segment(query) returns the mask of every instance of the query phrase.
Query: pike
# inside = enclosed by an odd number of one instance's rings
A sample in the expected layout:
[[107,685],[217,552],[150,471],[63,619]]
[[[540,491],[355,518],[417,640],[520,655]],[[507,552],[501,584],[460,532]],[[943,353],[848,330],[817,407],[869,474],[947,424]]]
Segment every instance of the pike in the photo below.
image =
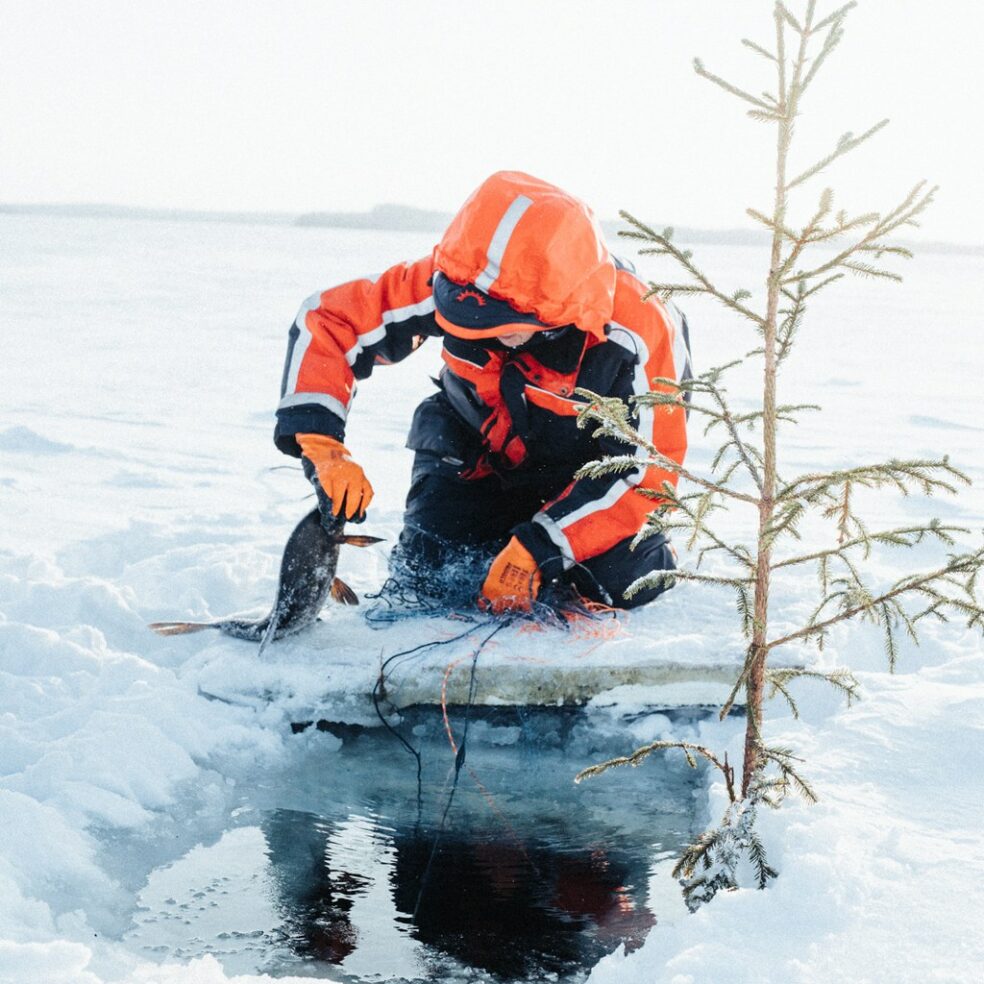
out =
[[344,534],[344,517],[332,516],[325,522],[317,507],[300,521],[287,541],[281,563],[277,596],[273,607],[266,617],[254,620],[228,618],[204,622],[173,621],[151,623],[148,627],[158,634],[164,636],[187,634],[209,629],[216,629],[232,637],[261,643],[261,652],[271,640],[294,634],[316,621],[329,595],[338,603],[358,605],[358,596],[335,575],[340,545],[364,547],[381,541],[378,537]]

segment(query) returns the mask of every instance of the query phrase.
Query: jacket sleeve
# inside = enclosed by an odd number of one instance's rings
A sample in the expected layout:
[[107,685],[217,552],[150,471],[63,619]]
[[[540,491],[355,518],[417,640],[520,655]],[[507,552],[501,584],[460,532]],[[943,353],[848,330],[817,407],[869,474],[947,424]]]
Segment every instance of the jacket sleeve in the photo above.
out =
[[375,365],[397,362],[409,355],[427,336],[437,334],[431,285],[433,259],[429,256],[415,262],[391,267],[375,280],[364,279],[349,282],[307,298],[290,328],[274,440],[280,450],[297,457],[301,453],[295,437],[297,433],[322,433],[343,440],[347,414],[359,379],[368,378]]
[[[638,533],[658,502],[640,493],[640,489],[659,490],[667,480],[675,487],[678,475],[663,468],[641,466],[619,474],[575,480],[530,520],[512,531],[529,550],[546,576],[553,577],[577,564],[606,552],[623,540]],[[634,353],[635,359],[627,374],[616,381],[616,391],[606,394],[626,398],[653,390],[653,378],[688,379],[691,373],[686,319],[673,307],[648,300],[651,309],[635,319],[635,328],[613,322],[608,339]],[[673,407],[638,407],[635,427],[665,455],[681,465],[687,449],[685,402]],[[631,447],[613,439],[602,443],[602,454],[623,455],[631,452]],[[641,447],[634,452],[642,462],[649,456]]]

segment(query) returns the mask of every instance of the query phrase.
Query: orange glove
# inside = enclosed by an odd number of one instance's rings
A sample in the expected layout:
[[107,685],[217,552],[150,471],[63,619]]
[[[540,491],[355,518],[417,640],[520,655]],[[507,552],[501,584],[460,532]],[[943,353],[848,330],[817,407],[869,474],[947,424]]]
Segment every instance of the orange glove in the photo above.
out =
[[495,614],[501,614],[507,611],[530,611],[542,585],[542,575],[531,554],[516,537],[512,537],[507,545],[494,560],[481,590],[479,605],[486,610],[490,609]]
[[332,437],[318,434],[305,434],[297,433],[296,439],[304,455],[314,467],[321,487],[331,501],[333,515],[340,516],[344,502],[344,515],[347,520],[364,514],[373,497],[373,490],[362,469],[350,456],[346,447]]

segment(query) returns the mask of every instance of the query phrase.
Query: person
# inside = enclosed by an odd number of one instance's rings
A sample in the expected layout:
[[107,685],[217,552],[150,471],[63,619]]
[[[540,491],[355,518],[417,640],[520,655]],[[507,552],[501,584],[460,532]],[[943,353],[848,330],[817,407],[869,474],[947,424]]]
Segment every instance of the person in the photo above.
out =
[[[651,295],[629,265],[610,254],[591,209],[560,188],[519,171],[494,173],[466,201],[429,257],[391,267],[376,279],[356,280],[321,292],[306,300],[290,329],[275,435],[278,448],[301,459],[324,508],[355,522],[363,519],[374,492],[368,479],[342,442],[355,387],[378,366],[402,361],[428,337],[441,337],[443,365],[435,392],[415,409],[406,444],[415,454],[402,531],[390,561],[395,579],[426,595],[457,604],[475,601],[492,612],[528,611],[550,586],[567,585],[588,599],[628,608],[653,600],[663,586],[650,586],[626,600],[625,589],[642,575],[674,567],[672,548],[661,533],[633,545],[665,482],[676,483],[674,472],[645,464],[604,477],[576,477],[579,467],[606,454],[646,456],[630,445],[577,424],[586,399],[578,389],[625,400],[652,390],[656,378],[683,380],[691,375],[687,321],[673,305]],[[633,408],[635,426],[667,457],[682,464],[686,450],[686,405]]]

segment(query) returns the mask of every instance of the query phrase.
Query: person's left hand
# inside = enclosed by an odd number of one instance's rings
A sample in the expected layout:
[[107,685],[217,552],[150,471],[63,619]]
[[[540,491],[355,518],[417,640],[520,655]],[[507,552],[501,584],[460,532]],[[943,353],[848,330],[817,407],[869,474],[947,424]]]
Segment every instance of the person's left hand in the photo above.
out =
[[482,586],[479,601],[480,608],[499,614],[509,611],[530,611],[542,585],[542,575],[533,557],[516,537],[512,537],[507,545],[496,557]]

